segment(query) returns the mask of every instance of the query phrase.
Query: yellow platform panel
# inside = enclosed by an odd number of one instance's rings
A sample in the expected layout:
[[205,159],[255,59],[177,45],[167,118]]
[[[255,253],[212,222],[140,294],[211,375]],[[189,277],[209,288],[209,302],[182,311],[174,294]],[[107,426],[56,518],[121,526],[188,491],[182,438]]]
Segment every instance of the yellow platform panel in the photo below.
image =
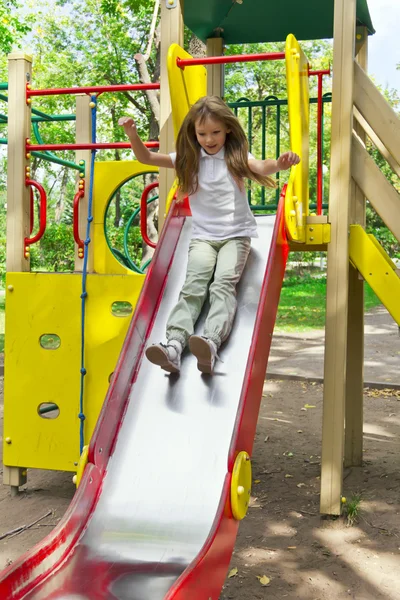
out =
[[[7,273],[5,354],[6,360],[5,379],[4,434],[4,464],[13,467],[26,467],[74,471],[79,458],[79,420],[81,324],[81,274]],[[102,275],[90,274],[87,279],[85,343],[85,365],[86,369],[84,402],[85,424],[85,445],[90,441],[109,383],[109,378],[115,367],[132,315],[124,313],[113,314],[112,307],[114,302],[128,302],[135,308],[144,280],[144,275]],[[54,403],[60,408],[58,418],[47,418],[38,414],[39,405]],[[55,349],[43,348],[40,342],[42,335],[58,336],[61,344]]]
[[395,265],[382,247],[378,247],[378,241],[372,236],[367,234],[361,225],[350,225],[349,250],[350,261],[361,274],[368,283],[396,322],[400,327],[400,279],[395,270]]
[[308,213],[309,193],[309,94],[308,61],[295,37],[291,33],[287,38],[285,47],[289,119],[290,129],[290,142],[291,150],[299,155],[301,159],[299,165],[292,167],[287,188],[285,204],[285,223],[290,240],[302,243],[306,242],[305,225]]

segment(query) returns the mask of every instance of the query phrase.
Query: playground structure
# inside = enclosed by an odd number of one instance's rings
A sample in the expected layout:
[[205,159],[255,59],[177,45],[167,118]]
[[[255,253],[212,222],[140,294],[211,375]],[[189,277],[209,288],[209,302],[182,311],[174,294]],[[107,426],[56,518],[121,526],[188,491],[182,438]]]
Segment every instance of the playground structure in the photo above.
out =
[[[216,381],[190,400],[196,406],[209,395],[220,394],[221,414],[218,405],[194,409],[186,420],[187,436],[178,436],[170,413],[180,413],[177,401],[192,394],[194,372],[188,370],[174,386],[141,362],[144,345],[160,336],[167,312],[181,283],[188,238],[188,209],[174,206],[171,174],[160,172],[160,220],[166,219],[148,275],[131,272],[115,260],[104,237],[104,216],[109,199],[123,182],[150,169],[136,162],[95,164],[93,153],[97,94],[107,89],[87,88],[77,98],[77,164],[85,168],[80,171],[75,202],[76,272],[70,275],[29,273],[30,225],[30,186],[39,186],[29,178],[29,152],[60,150],[59,145],[30,145],[30,100],[44,91],[26,88],[26,72],[30,73],[30,59],[20,54],[10,56],[9,99],[9,157],[7,262],[4,481],[16,489],[26,481],[26,467],[77,471],[78,492],[60,526],[40,545],[0,576],[2,598],[60,598],[59,593],[81,593],[86,598],[123,598],[128,585],[135,588],[134,598],[217,598],[225,576],[240,519],[245,515],[251,484],[250,457],[270,343],[288,249],[328,250],[328,277],[321,494],[321,513],[339,515],[344,465],[361,465],[362,453],[363,331],[363,279],[367,280],[398,323],[400,282],[394,265],[373,237],[365,233],[365,197],[400,240],[399,197],[369,156],[363,144],[367,134],[396,171],[400,171],[399,120],[366,75],[368,10],[365,2],[357,2],[357,19],[364,25],[356,28],[356,1],[335,0],[334,35],[331,177],[328,219],[323,213],[320,193],[315,214],[309,215],[308,169],[308,61],[294,36],[288,35],[285,54],[223,57],[223,37],[209,38],[207,45],[211,57],[193,60],[182,48],[183,22],[179,2],[162,2],[161,152],[173,150],[173,140],[190,105],[207,92],[221,95],[221,63],[236,60],[286,60],[291,149],[301,155],[301,165],[292,170],[275,217],[258,217],[261,241],[254,245],[255,262],[249,266],[242,284],[236,328],[227,349],[226,377],[231,394],[228,408]],[[164,506],[151,505],[147,512],[125,475],[133,467],[136,489],[149,490],[149,464],[156,468],[161,452],[166,455],[155,489],[145,497],[163,497]],[[158,427],[146,414],[146,405],[177,439],[162,449],[152,446],[142,423]],[[233,6],[231,28],[228,17],[223,31],[227,42],[239,41],[235,19],[244,24],[248,9],[262,11],[262,1]],[[185,21],[200,36],[217,27],[201,20],[195,3],[185,0]],[[137,307],[129,329],[128,316],[115,318],[109,307],[117,300]],[[121,510],[120,500],[131,495],[133,519],[119,523],[114,514]],[[240,314],[241,300],[251,286],[255,288],[250,303],[253,311],[248,321]],[[216,420],[207,449],[200,441],[198,427]],[[43,348],[37,340],[57,333],[62,343],[55,351]],[[61,413],[56,419],[41,419],[37,409],[56,403]],[[181,518],[188,531],[193,523],[190,553],[188,537],[172,529]],[[175,541],[168,560],[161,561],[158,553],[165,551],[163,535]],[[203,504],[194,516],[184,510],[201,495]],[[197,452],[190,455],[186,437],[197,440]],[[45,223],[45,197],[41,192],[41,232]],[[326,14],[315,37],[326,37]],[[254,29],[259,42],[274,39]],[[201,490],[191,480],[192,471],[205,488]],[[85,346],[77,347],[85,322]],[[148,530],[142,524],[154,518],[155,525]],[[176,505],[180,509],[170,517],[165,514]],[[177,473],[172,485],[168,468]],[[181,460],[188,453],[194,463]],[[115,563],[116,550],[124,557]],[[84,241],[78,233],[87,229]],[[171,466],[179,455],[179,466]]]

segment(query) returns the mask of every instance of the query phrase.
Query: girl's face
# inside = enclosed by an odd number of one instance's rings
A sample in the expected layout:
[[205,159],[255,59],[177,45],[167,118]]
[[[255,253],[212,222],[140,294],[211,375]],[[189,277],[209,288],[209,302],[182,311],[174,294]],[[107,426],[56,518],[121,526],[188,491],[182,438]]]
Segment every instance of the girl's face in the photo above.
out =
[[230,132],[224,124],[224,123],[209,116],[200,123],[200,119],[195,122],[195,129],[197,141],[207,154],[213,155],[218,153],[225,143],[227,133]]

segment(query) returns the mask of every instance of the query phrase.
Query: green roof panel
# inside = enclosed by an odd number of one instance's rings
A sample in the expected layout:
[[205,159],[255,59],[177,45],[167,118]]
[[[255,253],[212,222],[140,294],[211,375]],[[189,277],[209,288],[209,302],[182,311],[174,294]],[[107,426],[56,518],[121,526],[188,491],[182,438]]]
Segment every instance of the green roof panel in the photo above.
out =
[[[293,33],[298,40],[333,38],[333,18],[334,0],[279,0],[242,0],[240,4],[238,0],[184,0],[185,23],[196,35],[204,41],[209,37],[218,37],[219,32],[227,44],[236,43],[254,43],[284,41],[289,33]],[[357,0],[357,24],[366,26],[370,34],[374,33],[368,7],[367,0]]]

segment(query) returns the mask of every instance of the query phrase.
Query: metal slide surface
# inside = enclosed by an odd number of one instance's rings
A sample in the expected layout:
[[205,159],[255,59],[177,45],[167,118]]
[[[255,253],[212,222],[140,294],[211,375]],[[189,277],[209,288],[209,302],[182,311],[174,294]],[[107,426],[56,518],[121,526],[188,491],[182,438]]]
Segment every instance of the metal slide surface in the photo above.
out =
[[[260,299],[265,283],[271,245],[274,235],[275,216],[257,217],[259,238],[252,241],[252,248],[238,291],[238,309],[231,337],[220,352],[221,361],[217,362],[214,376],[203,375],[197,370],[195,357],[185,350],[180,376],[169,375],[143,358],[133,384],[114,450],[108,462],[95,507],[73,550],[52,573],[25,595],[12,597],[33,600],[162,600],[166,598],[198,598],[217,600],[219,592],[179,593],[179,582],[188,569],[194,569],[197,560],[205,562],[207,544],[213,530],[215,539],[226,516],[227,477],[233,438],[243,423],[237,417],[249,368],[249,354],[256,342],[255,323],[260,317]],[[163,340],[167,317],[176,300],[184,280],[192,221],[188,217],[183,225],[163,293],[147,343]],[[237,529],[237,522],[229,530],[225,528],[228,549],[219,578],[223,581]],[[197,325],[197,332],[202,332],[202,317]],[[281,279],[276,284],[279,299]],[[255,423],[249,435],[254,437]],[[265,343],[266,353],[270,343],[269,339]]]

